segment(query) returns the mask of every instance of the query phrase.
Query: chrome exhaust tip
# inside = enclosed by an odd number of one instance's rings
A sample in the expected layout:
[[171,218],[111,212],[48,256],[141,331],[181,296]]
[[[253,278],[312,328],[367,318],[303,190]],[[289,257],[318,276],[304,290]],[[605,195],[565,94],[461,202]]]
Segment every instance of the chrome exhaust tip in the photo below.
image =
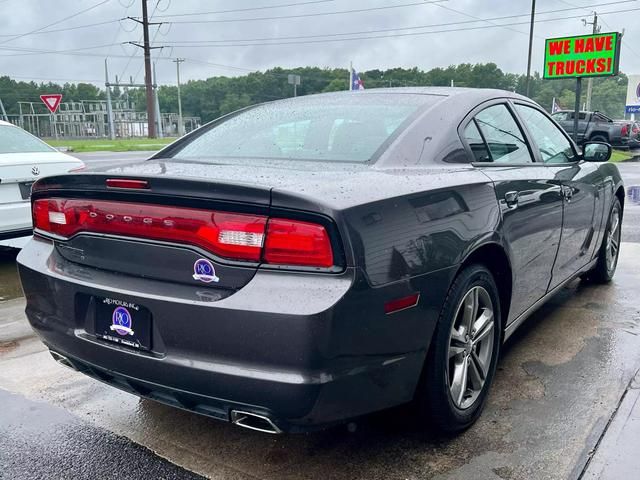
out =
[[275,425],[272,420],[265,416],[259,415],[254,413],[236,410],[231,410],[231,422],[236,425],[248,429],[265,433],[276,434],[282,433],[282,430]]
[[61,354],[52,350],[49,350],[49,352],[55,361],[61,365],[71,369],[73,370],[77,370],[69,360],[68,358]]

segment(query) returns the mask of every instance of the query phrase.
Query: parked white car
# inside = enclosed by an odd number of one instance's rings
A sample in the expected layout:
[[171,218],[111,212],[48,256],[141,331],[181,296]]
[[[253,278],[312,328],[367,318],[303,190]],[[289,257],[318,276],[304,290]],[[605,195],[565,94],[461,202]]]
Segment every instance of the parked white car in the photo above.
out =
[[34,181],[44,176],[82,170],[85,166],[82,161],[58,151],[24,130],[8,122],[0,121],[0,240],[13,239],[31,235],[32,224],[30,204],[30,198],[31,186]]

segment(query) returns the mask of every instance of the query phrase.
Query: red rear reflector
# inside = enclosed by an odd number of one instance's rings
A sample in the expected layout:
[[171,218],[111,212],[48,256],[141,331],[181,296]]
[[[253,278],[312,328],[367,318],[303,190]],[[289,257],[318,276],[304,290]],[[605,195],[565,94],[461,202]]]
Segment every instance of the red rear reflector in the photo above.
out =
[[144,180],[124,179],[106,179],[106,186],[110,188],[136,189],[149,189],[148,182]]
[[384,304],[384,310],[387,315],[393,313],[409,308],[414,307],[418,304],[420,293],[416,293],[411,295],[397,299],[389,301]]
[[266,263],[272,264],[323,267],[327,268],[333,266],[334,262],[331,244],[327,231],[322,225],[300,221],[280,219],[269,219],[263,257]]
[[68,238],[80,232],[93,232],[167,241],[197,246],[225,258],[259,262],[261,255],[267,217],[263,216],[211,211],[197,209],[97,200],[87,200],[39,199],[33,203],[34,228],[63,237]]

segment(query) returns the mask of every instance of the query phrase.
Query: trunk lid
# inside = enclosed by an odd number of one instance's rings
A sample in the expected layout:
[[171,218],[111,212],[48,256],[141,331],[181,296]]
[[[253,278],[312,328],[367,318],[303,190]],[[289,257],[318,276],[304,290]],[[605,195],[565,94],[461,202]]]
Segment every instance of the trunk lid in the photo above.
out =
[[[189,179],[147,175],[141,175],[139,171],[137,175],[125,175],[126,179],[147,180],[149,188],[143,189],[107,188],[106,179],[122,178],[120,175],[97,173],[74,174],[43,178],[33,185],[33,201],[40,198],[87,199],[89,204],[95,203],[98,214],[103,216],[116,215],[116,221],[121,217],[117,210],[110,211],[108,203],[134,205],[139,208],[130,211],[155,221],[176,221],[181,215],[180,211],[205,211],[228,212],[266,216],[269,210],[270,194],[269,189],[229,183],[214,183],[195,178]],[[197,245],[177,245],[173,242],[160,239],[128,237],[124,235],[106,235],[98,233],[80,233],[65,241],[56,241],[57,252],[69,261],[114,272],[170,282],[194,285],[202,288],[203,292],[210,290],[223,290],[234,291],[245,285],[254,275],[259,263],[229,261],[219,258]],[[216,278],[214,282],[198,276],[198,268],[204,268]],[[175,207],[174,212],[168,216],[165,211],[153,213],[153,208]],[[220,297],[217,292],[212,298]]]
[[52,151],[48,152],[18,153],[0,154],[0,204],[28,201],[31,184],[38,179],[44,176],[60,174],[82,166],[82,162],[74,158],[61,153]]

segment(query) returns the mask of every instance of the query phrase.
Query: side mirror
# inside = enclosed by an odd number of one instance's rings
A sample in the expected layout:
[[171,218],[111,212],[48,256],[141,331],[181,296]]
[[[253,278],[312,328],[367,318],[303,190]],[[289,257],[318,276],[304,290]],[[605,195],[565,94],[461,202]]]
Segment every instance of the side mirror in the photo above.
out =
[[583,144],[583,159],[588,162],[607,162],[611,158],[612,152],[612,148],[610,144],[603,142],[587,142]]

